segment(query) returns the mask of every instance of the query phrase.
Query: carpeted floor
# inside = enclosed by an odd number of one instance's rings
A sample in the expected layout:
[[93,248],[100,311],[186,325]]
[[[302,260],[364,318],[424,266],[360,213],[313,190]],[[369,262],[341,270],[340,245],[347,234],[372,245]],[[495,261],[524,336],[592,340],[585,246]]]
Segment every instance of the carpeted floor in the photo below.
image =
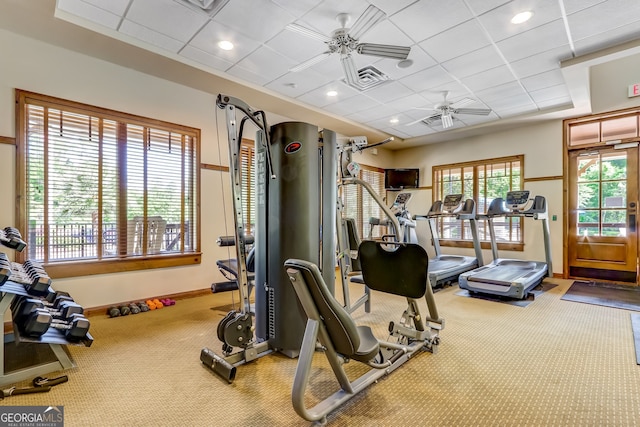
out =
[[[438,354],[421,353],[392,374],[373,385],[328,418],[329,425],[340,426],[575,426],[640,426],[640,368],[636,363],[633,335],[627,310],[573,303],[561,299],[572,281],[551,280],[556,286],[541,294],[526,308],[455,295],[458,286],[447,288],[435,294],[441,316],[447,320]],[[67,371],[71,381],[55,387],[50,393],[15,396],[2,400],[1,405],[64,405],[66,426],[309,426],[292,409],[290,392],[296,361],[276,353],[240,367],[234,384],[228,385],[200,364],[199,355],[203,346],[219,349],[214,327],[226,312],[210,308],[230,305],[231,294],[224,293],[178,301],[177,305],[149,313],[112,319],[100,315],[92,318],[93,347],[70,347],[78,367]],[[371,324],[380,337],[385,337],[389,320],[397,321],[405,307],[403,298],[373,293],[373,314],[358,310],[354,316],[357,322]],[[309,404],[336,385],[324,361],[324,355],[316,355],[318,370],[313,373]],[[354,371],[363,368],[354,361],[347,366]],[[360,295],[358,287],[352,287],[352,296]]]

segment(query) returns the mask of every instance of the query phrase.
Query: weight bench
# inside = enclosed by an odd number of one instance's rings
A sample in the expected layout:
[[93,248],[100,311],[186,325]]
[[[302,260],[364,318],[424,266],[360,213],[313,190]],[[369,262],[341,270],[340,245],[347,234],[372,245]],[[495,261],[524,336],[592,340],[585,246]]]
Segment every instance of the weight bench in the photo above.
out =
[[[285,262],[286,271],[298,298],[308,318],[296,369],[292,391],[292,403],[297,414],[307,420],[326,424],[326,416],[382,377],[392,372],[408,360],[416,351],[425,350],[435,353],[439,344],[438,331],[444,327],[444,321],[438,317],[432,291],[427,279],[428,256],[422,247],[412,244],[365,241],[360,245],[359,254],[365,282],[371,289],[403,296],[407,298],[409,305],[399,325],[391,323],[389,329],[398,342],[383,341],[376,338],[370,327],[356,325],[349,313],[334,297],[327,287],[317,266],[310,262],[292,258]],[[314,353],[319,348],[324,352],[341,388],[311,408],[305,406],[305,392],[310,380]],[[352,359],[368,365],[371,369],[352,382],[348,377],[342,365]],[[430,314],[425,321],[419,312],[415,298],[426,297]]]
[[[238,275],[238,266],[237,259],[233,258],[232,259],[218,260],[216,261],[216,265],[219,270],[228,281],[229,282],[213,283],[210,290],[214,293],[235,290],[239,289],[237,281]],[[249,289],[252,289],[255,277],[255,248],[252,248],[247,255],[246,263],[247,265],[247,277],[249,284]],[[235,245],[235,236],[222,236],[217,239],[217,244],[222,247]],[[245,244],[251,245],[255,242],[253,236],[247,236],[245,239]]]

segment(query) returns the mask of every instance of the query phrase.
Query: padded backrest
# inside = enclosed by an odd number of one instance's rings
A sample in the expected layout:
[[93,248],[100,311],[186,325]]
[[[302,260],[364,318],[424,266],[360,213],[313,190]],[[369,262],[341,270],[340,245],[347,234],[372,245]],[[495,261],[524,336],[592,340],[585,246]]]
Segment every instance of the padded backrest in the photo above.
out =
[[420,245],[411,243],[389,243],[367,240],[362,242],[359,248],[359,257],[362,268],[364,282],[369,288],[379,291],[416,299],[425,295],[427,283],[428,263],[428,256],[425,250]]
[[360,263],[357,257],[357,253],[359,246],[361,242],[360,238],[358,234],[357,227],[355,219],[351,218],[345,218],[344,220],[346,225],[348,242],[350,254],[351,264],[351,270],[355,272],[361,271]]
[[295,259],[288,259],[284,265],[291,278],[291,270],[299,272],[305,282],[302,290],[294,282],[294,288],[308,317],[313,319],[313,314],[305,308],[305,300],[310,300],[316,308],[327,330],[329,336],[336,351],[345,356],[350,357],[355,354],[360,345],[360,339],[356,325],[351,317],[343,307],[333,296],[327,287],[317,266],[311,262]]

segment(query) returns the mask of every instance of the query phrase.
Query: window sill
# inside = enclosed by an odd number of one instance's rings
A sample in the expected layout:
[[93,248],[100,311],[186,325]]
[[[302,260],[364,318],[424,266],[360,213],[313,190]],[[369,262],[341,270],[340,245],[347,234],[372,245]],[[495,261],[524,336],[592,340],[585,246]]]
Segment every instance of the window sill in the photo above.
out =
[[[467,248],[473,248],[473,241],[453,240],[440,240],[440,246],[446,247]],[[524,251],[524,244],[520,242],[498,242],[498,250],[509,251]],[[491,249],[490,242],[481,242],[481,249]]]
[[43,265],[47,273],[52,279],[84,276],[142,270],[200,264],[201,262],[201,253],[194,253],[185,254],[176,254],[157,256],[121,258],[117,258],[101,260],[90,260],[59,262],[55,262]]

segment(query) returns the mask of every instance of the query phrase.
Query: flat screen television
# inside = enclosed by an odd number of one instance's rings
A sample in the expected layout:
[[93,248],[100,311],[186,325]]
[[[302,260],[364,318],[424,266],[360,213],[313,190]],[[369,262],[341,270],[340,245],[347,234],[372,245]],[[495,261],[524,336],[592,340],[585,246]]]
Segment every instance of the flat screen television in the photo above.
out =
[[385,189],[389,190],[393,190],[414,188],[418,188],[419,184],[419,168],[408,168],[406,169],[385,169]]

